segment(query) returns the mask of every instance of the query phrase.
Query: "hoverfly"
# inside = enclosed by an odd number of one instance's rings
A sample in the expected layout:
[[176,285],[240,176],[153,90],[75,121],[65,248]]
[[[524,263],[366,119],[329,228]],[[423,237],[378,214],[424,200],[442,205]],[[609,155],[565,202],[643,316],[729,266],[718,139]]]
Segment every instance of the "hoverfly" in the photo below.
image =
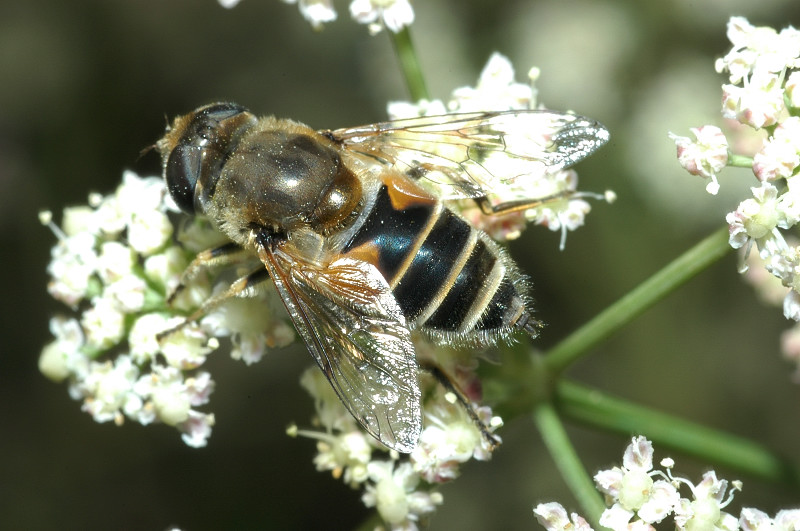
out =
[[246,295],[251,287],[271,278],[301,338],[347,409],[369,433],[386,446],[406,454],[415,448],[422,428],[418,367],[410,332],[416,329],[438,344],[486,346],[520,329],[535,337],[538,327],[527,305],[526,282],[506,253],[483,232],[473,227],[446,206],[445,200],[473,198],[488,215],[528,209],[564,195],[524,198],[493,205],[489,198],[499,183],[539,177],[577,162],[605,144],[609,132],[596,121],[571,114],[543,111],[479,112],[407,119],[346,129],[316,131],[295,121],[256,116],[234,103],[213,103],[176,119],[156,146],[162,157],[163,172],[170,194],[179,208],[187,214],[206,216],[232,243],[199,255],[184,276],[210,262],[220,263],[242,252],[256,255],[264,266],[233,283],[225,293],[203,306],[198,314],[226,298]]

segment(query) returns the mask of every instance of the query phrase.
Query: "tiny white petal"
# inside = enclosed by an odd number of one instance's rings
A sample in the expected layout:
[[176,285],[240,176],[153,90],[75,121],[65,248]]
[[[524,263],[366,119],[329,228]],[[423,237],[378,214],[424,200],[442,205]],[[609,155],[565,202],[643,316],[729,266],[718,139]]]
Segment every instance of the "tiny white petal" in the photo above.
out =
[[109,298],[98,298],[93,301],[93,306],[82,315],[81,323],[86,334],[87,344],[100,349],[107,349],[121,341],[125,332],[125,324],[124,315],[119,309],[115,302]]
[[213,414],[205,414],[194,411],[190,411],[188,420],[179,425],[184,443],[191,447],[197,448],[206,446],[208,438],[210,437],[212,428],[215,423],[215,418]]
[[148,256],[163,247],[171,238],[173,227],[168,217],[165,213],[154,210],[136,213],[132,218],[128,226],[128,240],[132,248],[144,256]]

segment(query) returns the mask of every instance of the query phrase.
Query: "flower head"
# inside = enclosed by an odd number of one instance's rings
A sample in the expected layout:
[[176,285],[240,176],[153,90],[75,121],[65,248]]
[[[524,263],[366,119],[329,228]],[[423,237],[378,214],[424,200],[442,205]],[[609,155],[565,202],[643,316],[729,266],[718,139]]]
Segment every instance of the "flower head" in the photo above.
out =
[[723,96],[722,117],[733,119],[757,129],[773,125],[779,121],[785,110],[781,80],[777,75],[763,71],[756,71],[749,78],[745,78],[745,84],[741,86],[729,84],[723,86]]
[[554,502],[538,504],[533,511],[539,523],[548,531],[591,531],[592,529],[586,520],[576,513],[568,514],[565,508],[558,503]]
[[[442,483],[456,478],[459,474],[459,465],[472,459],[487,460],[491,457],[492,448],[481,428],[468,414],[462,404],[449,402],[443,395],[440,399],[427,402],[425,412],[425,427],[420,436],[419,444],[409,456],[415,471],[429,483]],[[484,406],[475,411],[484,426],[493,429],[499,427],[501,421],[492,419],[491,410]]]
[[727,35],[733,46],[731,50],[725,57],[718,59],[715,65],[717,72],[729,72],[729,78],[731,83],[737,84],[743,81],[747,75],[755,71],[761,71],[773,73],[781,73],[787,68],[795,68],[800,66],[800,32],[790,26],[778,32],[769,27],[757,27],[752,25],[743,17],[734,16],[729,20]]
[[682,498],[675,510],[675,523],[682,528],[725,530],[734,530],[738,527],[736,518],[722,510],[732,499],[734,490],[739,490],[735,485],[727,498],[728,481],[717,479],[715,471],[709,471],[704,474],[701,482],[696,485],[686,482],[691,488],[693,499]]
[[728,163],[728,143],[726,138],[718,127],[707,125],[697,128],[690,129],[697,140],[693,141],[687,137],[682,137],[671,134],[670,137],[675,141],[679,163],[691,174],[712,179],[706,189],[711,195],[716,195],[719,189],[719,185],[716,176]]
[[[441,495],[433,489],[436,485],[458,477],[461,465],[470,460],[488,460],[499,438],[489,440],[487,431],[493,431],[502,425],[502,420],[492,414],[490,408],[473,404],[467,406],[442,386],[435,377],[422,375],[420,379],[423,400],[424,427],[417,446],[407,458],[397,464],[398,454],[389,450],[363,431],[338,397],[322,372],[313,365],[301,376],[301,384],[314,399],[316,414],[311,423],[315,430],[291,428],[289,433],[317,440],[317,452],[314,462],[318,470],[331,472],[333,476],[352,486],[362,486],[365,490],[363,500],[368,507],[376,507],[384,520],[393,529],[415,529],[419,519],[429,514],[441,501]],[[475,373],[476,364],[464,362],[450,349],[436,348],[420,342],[416,344],[418,358],[433,361],[450,375],[455,386],[464,389],[463,401],[480,400],[480,392],[469,383],[477,380]],[[468,412],[467,407],[471,407],[479,423]]]
[[800,146],[796,143],[800,135],[800,117],[792,116],[781,122],[775,129],[771,137],[765,141],[760,151],[754,155],[753,172],[760,181],[773,181],[779,179],[788,179],[794,175],[795,170],[800,164]]
[[366,507],[376,507],[383,520],[394,529],[417,529],[417,522],[434,512],[436,506],[442,503],[444,497],[436,490],[417,490],[420,481],[409,463],[403,463],[397,464],[391,461],[372,461],[368,466],[369,481],[362,499]]
[[[464,166],[478,162],[485,178],[477,183],[483,190],[490,190],[487,200],[493,208],[517,202],[530,202],[530,209],[488,214],[472,200],[452,201],[449,206],[493,238],[501,241],[518,238],[529,222],[561,232],[560,248],[564,249],[567,232],[581,227],[591,208],[586,199],[604,199],[611,203],[614,197],[612,191],[602,195],[577,191],[578,177],[576,171],[550,167],[542,160],[538,165],[530,161],[538,153],[543,153],[553,149],[553,139],[568,120],[560,113],[550,113],[544,112],[517,115],[506,124],[500,123],[496,126],[503,134],[504,150],[480,150],[479,160],[464,161]],[[475,86],[455,88],[446,106],[442,101],[393,102],[387,107],[391,119],[399,119],[443,114],[445,108],[452,113],[527,110],[539,109],[534,85],[539,76],[538,68],[529,70],[529,83],[516,83],[513,66],[507,57],[494,52],[485,65]],[[443,141],[432,157],[434,164],[437,156],[458,160],[463,146],[457,146],[454,154],[447,141]],[[600,145],[608,139],[606,129],[597,128],[593,141]]]
[[749,166],[759,184],[751,188],[752,196],[740,202],[736,210],[726,216],[730,234],[729,242],[732,247],[744,249],[740,272],[746,272],[751,249],[757,249],[761,267],[791,290],[783,298],[784,315],[789,319],[800,320],[800,248],[787,242],[787,233],[800,222],[800,182],[796,174],[800,163],[800,120],[797,116],[800,103],[800,32],[790,26],[778,32],[768,27],[755,27],[742,17],[731,17],[728,26],[728,36],[733,45],[732,50],[715,64],[718,72],[727,72],[730,83],[723,85],[723,117],[737,120],[753,129],[766,128],[760,149],[752,156],[726,153],[728,143],[720,129],[710,126],[694,129],[697,141],[675,136],[680,163],[691,173],[712,178],[708,190],[714,194],[718,188],[717,175],[724,165]]
[[772,237],[779,238],[777,234],[773,232],[781,222],[781,213],[779,209],[778,192],[774,186],[765,182],[761,187],[755,187],[751,189],[753,197],[741,202],[737,210],[729,214],[726,219],[730,227],[730,242],[732,247],[737,248],[742,246],[747,240],[752,238],[763,246],[767,245],[767,239]]
[[[607,507],[600,517],[599,523],[606,528],[617,530],[655,531],[658,524],[671,517],[671,527],[682,530],[732,531],[740,528],[744,530],[769,529],[794,529],[800,519],[800,510],[780,511],[773,520],[763,512],[750,508],[743,508],[739,520],[725,510],[733,501],[735,492],[740,491],[743,485],[738,481],[729,482],[718,478],[713,470],[706,472],[698,484],[672,473],[676,463],[670,458],[662,459],[657,468],[653,462],[653,447],[651,442],[643,437],[633,437],[631,444],[625,450],[622,466],[597,472],[595,479],[598,490],[605,495]],[[538,505],[534,511],[540,523],[548,530],[590,529],[584,520],[575,514],[568,518],[566,510],[557,502]],[[669,525],[663,525],[658,528],[666,529]]]
[[310,24],[313,28],[319,30],[326,23],[332,22],[336,20],[337,14],[333,6],[332,0],[282,0],[286,3],[293,4],[297,3],[301,14]]
[[360,430],[355,430],[337,435],[326,435],[318,434],[314,436],[319,439],[317,446],[318,454],[314,459],[314,463],[318,471],[330,471],[335,479],[341,478],[346,484],[354,487],[366,481],[368,477],[368,466],[371,461],[374,446],[369,435]]
[[[175,427],[189,446],[205,446],[215,417],[196,408],[206,405],[215,385],[209,373],[197,371],[219,345],[219,337],[232,336],[234,353],[251,362],[257,360],[267,347],[287,344],[294,336],[290,326],[272,313],[271,295],[260,293],[258,312],[224,304],[200,323],[186,321],[185,316],[197,310],[211,294],[208,278],[197,278],[169,305],[166,296],[179,285],[181,274],[194,252],[172,242],[175,229],[169,216],[175,209],[167,195],[165,182],[159,178],[144,178],[127,171],[114,195],[91,194],[88,206],[66,208],[61,228],[54,225],[49,212],[40,216],[59,238],[50,255],[48,292],[76,314],[71,317],[56,317],[51,320],[51,331],[55,339],[43,348],[39,361],[40,371],[55,381],[68,380],[70,393],[97,422],[112,421],[120,426],[126,418],[142,424],[158,422]],[[219,233],[208,225],[197,222],[189,235],[196,241],[220,241]],[[253,300],[232,301],[245,305]]]
[[384,27],[395,33],[412,24],[414,20],[414,11],[408,0],[353,0],[350,5],[350,12],[353,19],[362,24],[367,24],[372,34],[380,32]]
[[[396,34],[414,22],[414,11],[408,0],[352,0],[349,7],[351,16],[356,22],[367,25],[371,34],[377,34],[385,28]],[[298,5],[301,15],[317,30],[321,29],[327,23],[335,21],[338,15],[334,8],[332,0],[282,0],[286,3]],[[241,0],[219,0],[222,5],[228,8],[233,7]]]
[[512,64],[508,58],[499,53],[495,52],[489,58],[480,75],[475,87],[464,87],[456,88],[452,93],[448,106],[449,112],[499,111],[521,109],[534,109],[538,105],[535,98],[534,84],[538,77],[539,73],[538,69],[532,69],[529,75],[529,83],[519,83],[515,81],[515,72]]
[[600,491],[606,494],[607,499],[614,503],[604,514],[601,523],[613,528],[619,528],[620,522],[628,523],[634,517],[647,524],[657,523],[671,513],[678,500],[677,490],[667,481],[652,478],[658,474],[653,471],[653,448],[651,442],[640,436],[633,439],[624,454],[623,467],[618,467],[598,472],[594,477]]

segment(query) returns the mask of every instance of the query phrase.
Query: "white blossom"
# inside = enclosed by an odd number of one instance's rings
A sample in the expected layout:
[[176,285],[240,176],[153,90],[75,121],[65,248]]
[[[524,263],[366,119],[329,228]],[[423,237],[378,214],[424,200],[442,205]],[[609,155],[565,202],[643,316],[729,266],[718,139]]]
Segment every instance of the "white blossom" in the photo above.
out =
[[[277,294],[274,290],[260,290],[253,297],[237,298],[229,301],[204,317],[201,322],[203,327],[213,329],[218,337],[231,337],[233,341],[231,356],[235,359],[240,359],[249,365],[259,361],[268,348],[282,347],[292,342],[294,338],[293,328],[275,316],[275,311],[270,310],[278,307]],[[214,291],[215,295],[228,286],[220,283]]]
[[[168,365],[183,370],[197,368],[205,362],[206,356],[218,347],[218,341],[214,338],[210,338],[205,330],[195,323],[188,323],[171,333],[160,341],[160,349],[166,360]],[[174,317],[167,324],[171,327],[183,325],[184,321],[181,317]]]
[[786,80],[784,88],[785,95],[788,101],[789,106],[793,108],[800,108],[800,71],[792,71]]
[[548,531],[592,531],[591,527],[586,520],[576,513],[568,514],[566,510],[563,506],[555,502],[538,504],[533,511],[539,523]]
[[675,524],[681,528],[719,530],[735,530],[739,528],[736,518],[722,510],[732,499],[733,490],[727,498],[728,481],[717,479],[715,471],[709,471],[704,474],[701,482],[696,485],[683,481],[691,487],[693,499],[682,498],[679,504],[675,509]]
[[215,418],[214,414],[207,414],[190,410],[189,415],[187,420],[177,426],[182,433],[181,437],[185,444],[191,447],[197,448],[206,446],[208,438],[210,437],[211,429],[215,423]]
[[[474,226],[486,232],[494,239],[502,241],[518,238],[529,221],[561,233],[560,248],[564,249],[567,233],[583,225],[591,207],[586,198],[613,200],[613,192],[602,195],[577,191],[578,177],[574,170],[549,171],[543,163],[537,172],[528,161],[515,162],[515,158],[496,153],[488,153],[481,159],[481,165],[487,173],[498,177],[491,181],[489,202],[495,205],[516,201],[547,198],[524,212],[513,212],[502,215],[486,215],[472,200],[448,203]],[[509,59],[498,53],[493,53],[485,65],[475,87],[459,87],[453,91],[446,107],[452,113],[491,111],[527,110],[538,108],[535,85],[539,75],[538,69],[532,68],[529,73],[529,82],[524,84],[515,81],[514,69]],[[525,133],[507,137],[506,142],[517,139],[519,143],[505,145],[510,151],[533,152],[549,144],[558,124],[543,118],[544,115],[530,115],[527,119],[519,117],[519,127],[524,127]],[[443,103],[438,100],[430,101],[424,100],[416,103],[393,102],[387,107],[391,119],[438,115],[443,113]],[[441,156],[448,156],[447,146],[441,146]]]
[[51,250],[51,261],[47,269],[51,279],[48,285],[48,291],[51,296],[69,306],[75,306],[89,294],[91,279],[97,268],[97,256],[95,248],[96,239],[92,233],[84,232],[61,239]]
[[716,176],[728,163],[728,144],[727,139],[720,129],[715,126],[707,125],[697,128],[690,129],[696,138],[695,142],[688,138],[670,134],[676,145],[678,160],[682,167],[692,174],[711,179],[706,189],[711,195],[716,195],[719,189],[719,185]]
[[604,493],[612,504],[604,513],[600,523],[613,529],[621,529],[635,518],[647,525],[658,523],[671,513],[678,502],[678,492],[671,483],[662,479],[653,480],[657,473],[653,469],[653,450],[652,443],[643,437],[639,436],[632,439],[631,443],[626,449],[623,459],[623,467],[614,467],[608,470],[599,471],[594,478],[599,490]]
[[154,211],[140,212],[133,216],[128,225],[128,241],[132,249],[144,256],[148,256],[161,248],[170,240],[173,229],[172,225],[165,212]]
[[122,423],[124,419],[123,410],[131,411],[131,407],[141,407],[140,397],[134,393],[133,387],[139,375],[139,370],[129,356],[122,355],[117,357],[114,361],[92,362],[88,372],[78,387],[85,397],[82,409],[92,415],[97,422],[104,422],[113,421],[118,424]]
[[350,12],[353,19],[360,23],[368,25],[370,32],[374,34],[378,32],[384,27],[395,33],[412,24],[414,20],[414,11],[408,0],[353,0],[350,5]]
[[731,50],[727,55],[716,62],[716,70],[721,73],[727,70],[730,74],[730,82],[736,84],[744,80],[747,75],[754,71],[762,71],[774,73],[780,73],[787,68],[797,68],[800,54],[800,33],[791,26],[784,29],[780,33],[769,27],[756,27],[751,24],[743,17],[734,16],[729,20],[727,35],[733,46]]
[[321,29],[324,24],[335,21],[338,15],[333,7],[332,0],[282,0],[286,3],[293,4],[297,3],[301,14],[311,25],[315,29]]
[[768,72],[756,71],[751,77],[746,78],[744,86],[732,85],[723,85],[723,94],[722,117],[733,119],[757,129],[776,124],[785,111],[782,86],[780,78],[776,75]]
[[87,343],[95,349],[107,349],[118,343],[125,335],[125,315],[111,298],[99,297],[94,299],[91,307],[83,313],[81,324],[86,335]]
[[533,79],[527,84],[517,83],[513,66],[509,59],[501,54],[495,52],[490,57],[483,69],[475,87],[463,87],[455,89],[448,104],[450,112],[498,111],[534,108],[536,104],[533,87]]
[[89,368],[89,358],[82,353],[85,342],[83,330],[76,319],[61,316],[50,319],[50,332],[56,339],[44,347],[39,359],[39,368],[42,373],[53,381],[61,382],[73,374],[85,375]]
[[314,463],[318,471],[330,471],[334,478],[343,480],[347,484],[354,487],[366,481],[368,477],[367,467],[371,460],[374,445],[370,441],[371,436],[360,430],[355,430],[339,434],[319,434],[313,435],[306,431],[301,434],[318,438],[317,449],[318,453],[314,459]]
[[375,507],[382,518],[386,522],[394,529],[417,529],[416,523],[420,518],[433,512],[436,506],[441,504],[443,500],[441,494],[436,491],[416,490],[420,480],[409,463],[402,463],[396,466],[394,461],[373,461],[368,464],[368,475],[370,480],[362,497],[364,504],[368,507]]
[[157,339],[158,334],[162,333],[170,328],[170,319],[163,314],[157,313],[149,313],[137,318],[128,334],[128,340],[130,348],[130,354],[137,364],[141,365],[155,361],[155,356],[161,352],[161,347]]
[[[460,402],[452,403],[443,398],[426,403],[424,428],[420,436],[418,445],[410,455],[410,460],[416,472],[429,483],[439,483],[455,479],[459,474],[459,465],[471,459],[485,460],[491,457],[491,449],[487,447],[487,440],[482,430],[466,412]],[[485,406],[474,410],[487,428],[491,422],[491,410]],[[495,428],[501,423],[497,420],[491,428]]]
[[[323,428],[318,431],[292,427],[288,432],[293,436],[299,435],[317,440],[317,455],[314,462],[319,471],[328,471],[351,486],[365,485],[363,500],[368,507],[375,506],[386,523],[393,529],[416,529],[419,517],[429,514],[441,501],[441,495],[429,489],[430,485],[450,481],[459,475],[459,465],[472,459],[487,460],[499,438],[489,442],[483,430],[496,430],[503,422],[486,407],[479,407],[474,410],[484,427],[480,427],[467,413],[466,408],[440,386],[434,378],[422,378],[423,395],[430,397],[423,403],[424,425],[418,444],[407,461],[397,465],[384,459],[388,450],[361,429],[343,405],[323,374],[316,366],[312,366],[301,376],[301,384],[315,400],[316,415],[311,424]],[[417,356],[429,357],[431,353],[422,347]],[[462,375],[458,382],[462,385],[473,376]],[[388,453],[394,460],[398,455],[393,451]]]
[[[39,360],[40,369],[49,379],[68,382],[70,397],[83,402],[82,408],[98,422],[123,423],[126,418],[142,424],[160,423],[176,427],[186,444],[197,447],[205,445],[214,423],[214,415],[196,409],[207,404],[214,385],[209,373],[197,370],[219,345],[219,338],[232,335],[240,356],[252,362],[268,348],[286,345],[295,337],[285,318],[274,317],[275,305],[258,298],[260,306],[237,312],[235,307],[228,312],[237,322],[187,322],[185,316],[198,311],[211,294],[208,271],[194,276],[170,305],[166,299],[179,284],[192,252],[172,242],[173,226],[168,213],[174,212],[162,178],[141,178],[127,171],[114,195],[90,194],[88,206],[65,208],[62,228],[54,224],[50,212],[40,214],[43,223],[49,225],[58,239],[50,258],[48,292],[70,308],[76,316],[52,318],[51,331],[55,339],[43,348]],[[186,239],[193,245],[225,241],[208,223],[194,222]],[[216,309],[224,314],[226,303]]]

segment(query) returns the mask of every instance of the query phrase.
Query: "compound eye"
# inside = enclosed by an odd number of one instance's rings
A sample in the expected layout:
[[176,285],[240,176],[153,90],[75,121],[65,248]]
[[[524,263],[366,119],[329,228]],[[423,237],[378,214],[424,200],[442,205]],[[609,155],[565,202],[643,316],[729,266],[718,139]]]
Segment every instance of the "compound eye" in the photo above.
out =
[[[239,105],[231,103],[216,103],[198,109],[193,115],[189,124],[168,157],[164,170],[165,177],[171,196],[182,211],[192,215],[196,213],[196,196],[199,182],[206,194],[212,193],[221,168],[229,152],[236,133],[244,130],[248,122],[244,115],[240,120],[237,115],[247,113],[247,109]],[[203,197],[201,195],[199,208],[202,210]]]
[[225,120],[243,112],[248,112],[247,108],[234,103],[224,102],[207,105],[197,112],[208,120],[214,122],[219,122]]
[[219,138],[220,128],[225,121],[239,114],[248,111],[244,107],[231,103],[219,103],[206,106],[198,110],[182,140],[183,144],[189,144],[201,147],[216,144]]
[[203,153],[203,148],[192,145],[179,145],[174,148],[169,157],[165,170],[165,176],[169,192],[178,207],[184,212],[191,215],[195,214],[194,201],[195,188],[201,172]]

